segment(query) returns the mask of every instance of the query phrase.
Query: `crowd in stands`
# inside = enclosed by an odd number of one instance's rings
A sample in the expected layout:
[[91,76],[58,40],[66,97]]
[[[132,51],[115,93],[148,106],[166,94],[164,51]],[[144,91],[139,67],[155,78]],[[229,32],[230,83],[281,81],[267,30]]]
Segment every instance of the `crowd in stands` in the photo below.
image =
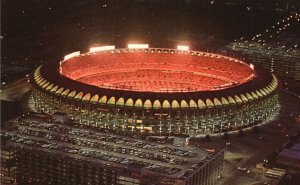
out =
[[189,91],[210,90],[217,87],[226,87],[226,84],[235,84],[247,82],[253,73],[252,69],[246,64],[219,57],[203,56],[175,53],[167,53],[127,52],[115,53],[105,52],[87,55],[73,58],[62,63],[62,74],[71,79],[97,86],[110,88],[146,91]]

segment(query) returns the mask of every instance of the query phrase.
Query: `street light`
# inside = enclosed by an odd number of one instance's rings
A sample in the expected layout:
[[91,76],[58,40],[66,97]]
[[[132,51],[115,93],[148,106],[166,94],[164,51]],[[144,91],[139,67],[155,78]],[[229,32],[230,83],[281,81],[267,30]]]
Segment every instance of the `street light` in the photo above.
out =
[[265,163],[266,169],[267,170],[268,161],[269,160],[265,159],[262,161]]
[[232,144],[230,142],[226,142],[226,146],[225,151],[227,151],[227,148]]

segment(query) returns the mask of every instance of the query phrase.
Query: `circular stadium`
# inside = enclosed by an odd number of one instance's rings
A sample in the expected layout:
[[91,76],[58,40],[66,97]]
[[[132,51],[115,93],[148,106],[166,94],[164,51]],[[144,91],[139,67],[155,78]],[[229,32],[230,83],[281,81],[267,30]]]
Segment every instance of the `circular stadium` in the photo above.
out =
[[210,53],[190,50],[185,46],[179,46],[175,49],[163,48],[150,48],[145,44],[129,44],[127,48],[117,49],[113,46],[91,47],[89,52],[82,54],[78,51],[65,56],[62,61],[52,61],[37,68],[32,76],[34,88],[33,92],[36,102],[36,108],[41,111],[52,113],[58,111],[65,112],[81,124],[116,131],[133,132],[138,134],[157,135],[187,134],[193,136],[200,134],[207,134],[227,132],[241,129],[259,124],[276,112],[278,97],[277,93],[278,81],[274,75],[261,68],[252,65],[231,57]]

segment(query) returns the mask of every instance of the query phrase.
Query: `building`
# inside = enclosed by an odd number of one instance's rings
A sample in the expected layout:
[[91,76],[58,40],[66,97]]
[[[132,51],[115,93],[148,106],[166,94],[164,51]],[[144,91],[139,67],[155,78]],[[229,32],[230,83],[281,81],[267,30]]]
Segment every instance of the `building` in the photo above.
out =
[[83,125],[121,132],[151,135],[160,135],[187,134],[192,136],[200,134],[220,133],[240,129],[258,124],[271,116],[276,112],[278,99],[277,92],[279,85],[277,78],[270,73],[258,67],[247,64],[237,59],[217,54],[188,50],[180,50],[164,48],[148,48],[148,45],[138,45],[134,48],[117,49],[113,46],[108,46],[93,48],[87,53],[75,52],[65,56],[64,60],[45,64],[37,68],[32,76],[33,87],[33,93],[37,110],[52,113],[56,111],[66,112],[71,115],[72,119],[79,121]]
[[30,116],[22,118],[19,122],[16,130],[7,132],[6,136],[8,140],[6,147],[15,152],[17,158],[16,163],[17,183],[22,185],[31,184],[97,184],[106,185],[104,184],[117,185],[123,184],[130,185],[172,185],[176,184],[181,185],[191,185],[216,184],[217,181],[223,167],[223,162],[224,150],[217,150],[213,152],[208,152],[204,148],[180,147],[168,144],[161,144],[144,140],[140,140],[130,137],[101,132],[95,128],[80,128],[75,122],[72,126],[55,122],[50,123],[45,120]]
[[[235,43],[229,45],[234,48],[234,52],[241,53],[247,56],[248,60],[254,63],[253,64],[261,66],[275,74],[278,77],[284,81],[289,82],[296,82],[300,80],[300,68],[299,55],[297,55],[299,49],[294,51],[286,52],[287,49],[283,49],[282,47],[271,45],[272,44],[267,45],[263,45],[252,42],[245,43],[241,42],[237,44]],[[288,40],[296,40],[297,43],[297,40],[292,37],[292,38]]]
[[250,60],[253,64],[261,66],[273,73],[282,81],[288,84],[296,83],[295,86],[300,80],[300,67],[299,44],[300,40],[298,31],[299,29],[300,15],[296,12],[291,12],[288,16],[284,17],[280,20],[278,20],[271,26],[270,26],[263,31],[251,37],[242,37],[226,46],[226,51],[243,55]]
[[16,151],[6,145],[6,139],[1,134],[1,184],[8,185],[10,185],[15,184],[16,178]]
[[285,148],[278,154],[277,159],[277,163],[280,165],[282,165],[292,169],[299,170],[300,170],[300,143],[297,143],[290,148]]
[[55,112],[52,116],[53,120],[57,122],[63,123],[67,123],[70,119],[69,115],[63,112]]
[[173,143],[173,145],[178,146],[188,146],[189,142],[189,138],[190,140],[189,136],[174,136]]

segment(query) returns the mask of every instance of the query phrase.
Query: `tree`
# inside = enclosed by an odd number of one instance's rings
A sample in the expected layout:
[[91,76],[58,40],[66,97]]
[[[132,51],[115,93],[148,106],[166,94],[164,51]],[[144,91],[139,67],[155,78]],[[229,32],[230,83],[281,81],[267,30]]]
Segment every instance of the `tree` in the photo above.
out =
[[206,135],[204,138],[205,141],[207,142],[211,141],[210,135]]
[[260,133],[260,129],[256,126],[252,128],[254,129],[253,130],[254,134],[259,134]]
[[226,140],[230,139],[229,138],[229,135],[226,131],[223,135],[223,139]]

